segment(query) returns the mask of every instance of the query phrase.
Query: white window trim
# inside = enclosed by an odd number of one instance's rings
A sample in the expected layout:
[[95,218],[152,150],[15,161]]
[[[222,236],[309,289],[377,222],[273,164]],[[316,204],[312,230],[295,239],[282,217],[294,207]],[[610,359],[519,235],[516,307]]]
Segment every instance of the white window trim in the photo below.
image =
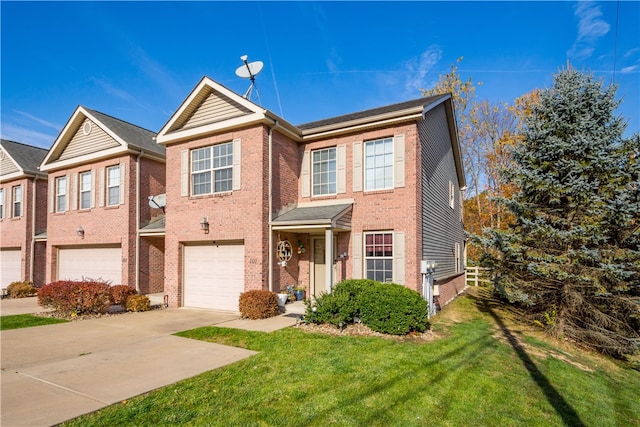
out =
[[[337,192],[338,184],[338,170],[337,147],[333,146],[335,147],[330,147],[313,150],[311,152],[310,159],[311,167],[310,171],[311,185],[311,196],[314,197],[330,196],[338,194]],[[319,153],[323,151],[329,151],[333,150],[335,154],[334,157],[334,161],[335,169],[333,170],[335,178],[335,182],[334,180],[333,183],[335,190],[334,192],[321,193],[317,194],[315,191],[316,187],[315,182],[315,178],[317,174],[314,173],[314,166],[316,163],[313,158],[315,153]],[[321,174],[329,174],[332,172],[329,170],[326,172],[321,172]],[[327,185],[331,186],[331,182],[327,182],[322,184]]]
[[[24,208],[22,204],[24,197],[22,185],[12,186],[12,203],[11,207],[12,211],[12,217],[22,217]],[[16,216],[16,204],[19,208],[19,212]],[[20,194],[19,201],[17,196],[18,192],[18,189]]]
[[[58,213],[64,212],[68,210],[68,197],[69,184],[67,176],[60,176],[55,178],[55,212]],[[64,182],[64,192],[60,192],[60,182]]]
[[[236,154],[235,156],[236,146],[233,141],[230,141],[222,143],[193,149],[189,151],[189,163],[190,167],[189,178],[189,193],[194,196],[199,196],[228,193],[232,192],[235,188],[235,181],[240,176],[236,173],[234,177],[234,164],[238,164]],[[224,145],[227,145],[231,147],[231,161],[223,167],[214,167],[214,147],[220,147]],[[208,169],[205,169],[194,171],[193,164],[193,152],[207,149],[209,153],[209,159],[210,165]],[[194,190],[194,175],[208,172],[210,175],[210,191],[206,192],[196,193]],[[228,170],[231,175],[231,184],[230,189],[219,191],[214,190],[216,186],[215,171]]]
[[[381,138],[364,142],[363,159],[364,157],[364,191],[367,192],[380,191],[392,189],[395,187],[394,179],[395,175],[395,156],[394,137],[387,137],[385,138]],[[391,169],[390,175],[388,178],[385,174],[385,181],[390,181],[389,184],[382,187],[369,188],[367,177],[367,173],[371,166],[368,161],[369,157],[367,155],[367,146],[379,142],[390,143],[391,148],[389,165],[384,164],[384,168],[390,165]],[[376,156],[372,157],[375,159]]]
[[[374,260],[382,259],[383,260],[387,260],[391,262],[391,281],[393,281],[394,273],[394,266],[395,244],[395,237],[393,231],[386,230],[384,231],[378,231],[364,232],[362,242],[363,240],[363,259],[364,263],[363,267],[363,277],[368,278],[368,274],[367,261],[371,259]],[[391,235],[391,244],[392,252],[390,256],[367,256],[367,236],[372,235],[379,235],[377,234],[387,235]]]
[[[105,196],[105,202],[106,206],[116,206],[120,204],[120,200],[121,196],[120,194],[121,188],[121,183],[120,185],[122,179],[121,174],[121,168],[118,164],[113,166],[107,167],[105,171],[106,175]],[[111,185],[110,178],[109,174],[111,170],[117,170],[118,175],[118,179],[115,184]],[[111,203],[110,192],[112,188],[117,188],[118,193],[117,194],[118,196],[115,203]]]
[[[85,171],[79,173],[78,184],[78,205],[80,210],[86,210],[92,208],[92,200],[93,176],[92,171]],[[83,206],[83,194],[87,193],[89,194],[89,201],[88,206]],[[83,179],[84,175],[89,177],[88,189],[83,189]]]
[[5,215],[5,203],[4,196],[5,198],[4,188],[3,188],[1,189],[0,190],[0,219],[4,219]]
[[455,203],[455,190],[454,185],[452,181],[449,181],[449,207],[452,209],[454,209]]

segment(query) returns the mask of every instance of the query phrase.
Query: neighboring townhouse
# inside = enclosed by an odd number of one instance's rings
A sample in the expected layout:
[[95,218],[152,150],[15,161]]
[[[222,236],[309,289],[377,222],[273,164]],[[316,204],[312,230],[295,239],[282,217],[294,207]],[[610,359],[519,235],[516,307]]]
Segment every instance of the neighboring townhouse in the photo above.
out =
[[0,286],[5,289],[13,281],[30,281],[39,286],[45,282],[45,273],[44,264],[36,262],[45,256],[46,243],[36,237],[46,229],[47,174],[37,170],[48,150],[12,141],[2,139],[0,143]]
[[[164,277],[164,238],[158,225],[162,223],[162,210],[150,208],[149,197],[165,193],[165,148],[155,142],[153,132],[79,105],[71,116],[42,162],[40,170],[49,174],[46,265],[46,283],[62,279],[78,280],[87,278],[134,286],[143,294],[163,293]],[[146,226],[154,230],[149,233],[143,231]]]
[[170,306],[200,307],[237,311],[239,293],[252,289],[284,290],[288,285],[306,288],[308,297],[331,291],[332,285],[346,278],[365,278],[398,283],[423,293],[421,260],[436,261],[435,282],[436,301],[441,307],[464,288],[464,240],[461,189],[465,185],[452,101],[449,95],[429,97],[298,126],[297,127],[206,77],[202,79],[160,131],[156,141],[167,148],[167,196],[165,238],[165,291]]

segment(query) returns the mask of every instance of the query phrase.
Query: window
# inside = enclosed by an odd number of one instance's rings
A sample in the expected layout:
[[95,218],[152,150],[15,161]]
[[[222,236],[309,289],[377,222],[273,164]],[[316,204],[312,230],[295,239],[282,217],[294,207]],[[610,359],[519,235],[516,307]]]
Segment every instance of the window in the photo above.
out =
[[22,216],[22,200],[23,196],[22,191],[22,186],[14,186],[12,189],[13,196],[12,201],[13,199],[13,217],[18,217]]
[[191,155],[191,170],[192,194],[197,195],[226,192],[233,190],[233,143],[229,142],[208,147],[192,150]]
[[67,194],[67,182],[66,175],[62,177],[58,177],[55,181],[56,189],[55,197],[56,195],[55,204],[55,212],[63,212],[67,210],[66,198]]
[[461,271],[461,267],[460,262],[461,258],[461,254],[460,247],[461,249],[460,243],[455,242],[454,247],[454,256],[455,268],[455,272],[458,273]]
[[0,189],[0,219],[3,219],[4,217],[4,189]]
[[318,150],[312,152],[312,172],[313,176],[312,180],[313,184],[313,190],[312,195],[316,196],[321,195],[325,195],[336,194],[336,147]]
[[451,181],[449,181],[449,204],[450,208],[454,208],[455,195],[455,191],[453,182]]
[[394,178],[393,171],[393,138],[385,138],[365,143],[365,190],[376,190],[393,188],[393,182]]
[[91,198],[92,176],[90,171],[80,173],[79,194],[79,201],[80,209],[87,209],[91,208]]
[[120,200],[120,166],[114,166],[107,168],[107,206],[118,205]]
[[389,282],[393,280],[393,233],[387,232],[385,233],[369,233],[365,234],[365,254],[366,276],[367,279],[375,280],[381,282]]

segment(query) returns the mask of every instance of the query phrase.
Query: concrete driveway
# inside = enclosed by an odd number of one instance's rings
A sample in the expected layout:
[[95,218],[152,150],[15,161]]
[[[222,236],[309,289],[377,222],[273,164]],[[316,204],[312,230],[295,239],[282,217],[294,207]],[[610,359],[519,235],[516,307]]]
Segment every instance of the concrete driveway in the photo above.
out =
[[[0,332],[1,352],[1,426],[42,426],[55,424],[149,391],[249,357],[256,352],[173,336],[175,332],[208,325],[270,331],[295,324],[295,317],[284,315],[262,321],[241,320],[237,314],[203,310],[181,309],[165,309],[142,313],[125,313],[117,316],[52,325],[4,331]],[[1,306],[1,315],[11,314],[5,299]]]

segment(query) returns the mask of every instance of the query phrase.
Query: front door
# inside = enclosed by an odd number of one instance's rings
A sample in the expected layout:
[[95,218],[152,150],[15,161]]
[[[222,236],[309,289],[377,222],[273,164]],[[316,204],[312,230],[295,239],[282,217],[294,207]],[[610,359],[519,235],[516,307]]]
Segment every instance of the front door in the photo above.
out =
[[324,238],[317,237],[313,239],[313,280],[313,295],[318,296],[322,293],[327,291],[326,286],[325,251],[326,242]]

